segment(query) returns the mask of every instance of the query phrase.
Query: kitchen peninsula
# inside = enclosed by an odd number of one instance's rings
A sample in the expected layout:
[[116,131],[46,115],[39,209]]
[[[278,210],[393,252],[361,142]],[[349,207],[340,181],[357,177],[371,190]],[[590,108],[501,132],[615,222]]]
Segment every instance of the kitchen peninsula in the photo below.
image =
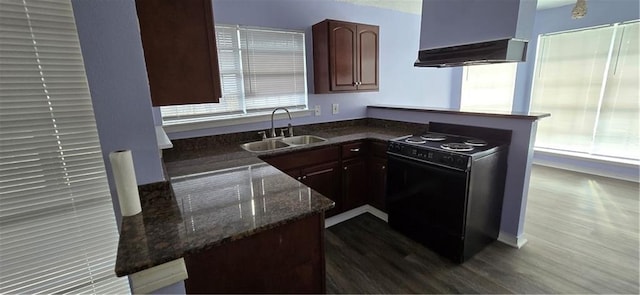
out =
[[[170,186],[158,185],[160,189],[148,193],[142,190],[143,212],[123,219],[115,273],[120,276],[140,271],[177,259],[184,258],[189,279],[186,287],[189,293],[240,292],[250,292],[260,290],[276,290],[282,292],[322,292],[324,288],[324,211],[333,207],[333,202],[270,166],[255,159],[255,164],[234,166],[224,169],[172,178]],[[287,281],[296,277],[296,285]],[[293,252],[296,259],[284,259],[290,257]]]
[[[187,293],[251,293],[267,290],[278,293],[324,292],[324,212],[334,207],[334,202],[304,184],[257,158],[266,154],[254,154],[240,148],[240,143],[256,139],[256,132],[249,132],[246,139],[239,133],[218,141],[215,137],[173,141],[174,148],[164,156],[171,183],[161,183],[141,187],[142,213],[123,218],[115,270],[118,276],[130,275],[184,257],[188,276],[185,286]],[[329,139],[325,142],[291,149],[285,152],[341,146],[345,142],[372,139],[382,142],[402,134],[404,129],[388,129],[377,127],[354,126],[337,130],[328,128],[332,132],[309,131]],[[306,132],[300,127],[297,132]]]

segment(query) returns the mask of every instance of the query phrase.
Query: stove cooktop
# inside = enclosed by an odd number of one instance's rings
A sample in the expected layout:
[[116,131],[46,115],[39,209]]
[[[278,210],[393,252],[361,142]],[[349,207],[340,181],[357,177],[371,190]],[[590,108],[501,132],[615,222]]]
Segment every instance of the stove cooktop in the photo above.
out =
[[403,143],[415,146],[429,149],[456,152],[467,154],[472,154],[485,151],[498,146],[481,139],[461,136],[448,134],[430,132],[422,135],[409,135],[391,140],[397,143]]
[[430,132],[425,134],[417,135],[408,135],[390,140],[388,152],[408,158],[416,159],[424,162],[428,162],[443,166],[451,167],[462,170],[468,169],[470,165],[470,160],[483,157],[500,150],[501,145],[476,138],[447,134]]

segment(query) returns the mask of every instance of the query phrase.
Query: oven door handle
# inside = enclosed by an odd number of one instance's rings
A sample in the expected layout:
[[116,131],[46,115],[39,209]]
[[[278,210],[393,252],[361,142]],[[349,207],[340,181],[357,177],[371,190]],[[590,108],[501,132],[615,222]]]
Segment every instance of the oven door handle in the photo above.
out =
[[387,152],[390,160],[393,156],[399,161],[401,161],[409,165],[414,166],[423,166],[427,165],[432,167],[432,169],[441,168],[439,169],[444,169],[461,172],[468,172],[468,169],[462,169],[449,166],[437,163],[430,162],[422,160],[391,152]]

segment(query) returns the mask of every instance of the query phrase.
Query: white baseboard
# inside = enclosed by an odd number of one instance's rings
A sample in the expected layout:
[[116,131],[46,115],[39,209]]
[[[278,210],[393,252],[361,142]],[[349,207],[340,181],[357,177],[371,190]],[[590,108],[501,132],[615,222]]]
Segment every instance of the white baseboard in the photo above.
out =
[[367,208],[367,212],[372,214],[373,215],[386,222],[388,222],[388,214],[374,207],[369,205],[365,205]]
[[497,239],[499,241],[503,243],[518,249],[525,245],[526,244],[528,240],[523,235],[519,237],[517,237],[511,234],[500,231],[499,235]]
[[386,222],[387,222],[388,218],[387,219],[387,214],[376,208],[372,206],[368,205],[364,205],[359,207],[358,207],[342,213],[325,219],[325,228],[327,228],[345,221],[365,213],[369,213]]
[[166,287],[185,280],[188,278],[188,275],[183,257],[175,260],[152,267],[129,275],[132,285],[131,287],[134,294],[147,294],[164,287]]

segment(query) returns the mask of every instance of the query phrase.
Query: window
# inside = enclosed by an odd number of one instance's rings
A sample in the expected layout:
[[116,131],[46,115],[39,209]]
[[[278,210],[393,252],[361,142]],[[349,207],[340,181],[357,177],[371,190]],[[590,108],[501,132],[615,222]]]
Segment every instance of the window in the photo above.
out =
[[70,0],[28,0],[14,1],[0,0],[0,293],[130,293],[127,277],[117,278],[114,271],[118,237],[115,218],[81,53]]
[[304,40],[304,33],[298,32],[224,25],[216,25],[216,33],[219,63],[223,95],[219,103],[166,106],[160,107],[164,124],[180,123],[207,120],[221,119],[268,112],[277,107],[287,107],[291,109],[307,109],[306,70]]
[[539,122],[536,147],[575,152],[602,156],[633,159],[640,159],[639,112],[639,103],[640,97],[639,22],[629,23],[540,36],[538,54],[532,92],[531,111],[552,113],[552,116]]
[[465,66],[463,69],[463,76],[460,109],[464,111],[498,111],[511,112],[513,103],[517,63],[503,63],[501,64]]

